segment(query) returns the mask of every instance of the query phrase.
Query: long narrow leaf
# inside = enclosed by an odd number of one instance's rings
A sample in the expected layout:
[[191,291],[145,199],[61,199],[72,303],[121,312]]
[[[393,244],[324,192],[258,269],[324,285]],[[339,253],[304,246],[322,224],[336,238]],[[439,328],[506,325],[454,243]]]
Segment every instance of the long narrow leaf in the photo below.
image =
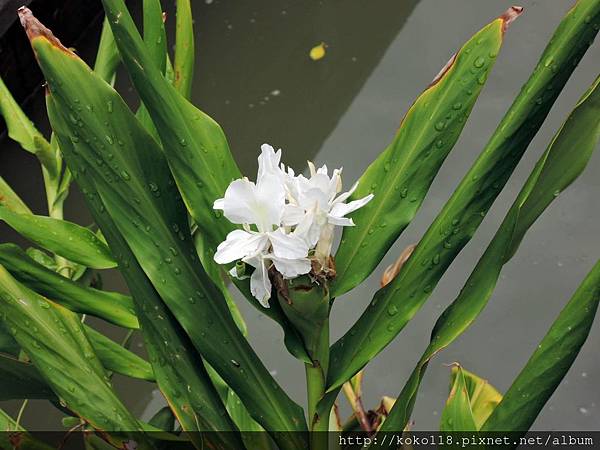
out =
[[[49,81],[50,93],[48,97],[49,114],[54,130],[62,136],[61,144],[68,136],[81,161],[68,162],[75,167],[85,163],[87,177],[92,177],[101,200],[157,291],[186,331],[196,347],[207,360],[238,393],[253,416],[272,430],[302,430],[306,425],[301,411],[278,386],[236,327],[221,294],[210,281],[197,261],[187,228],[187,218],[155,141],[143,129],[115,91],[92,73],[80,59],[66,49],[28,12],[22,12],[22,18],[41,66]],[[84,126],[79,126],[70,119],[73,98],[56,82],[58,78],[78,95],[82,104],[93,106],[79,111],[77,123],[82,122]],[[105,151],[92,143],[101,140],[119,146],[119,152]],[[288,446],[297,444],[290,440],[281,441]]]
[[139,328],[138,321],[135,315],[132,298],[115,292],[108,292],[84,286],[60,275],[36,262],[14,244],[0,244],[0,262],[12,275],[29,288],[45,296],[75,312],[92,315],[101,318],[117,325],[129,328]]
[[167,60],[167,39],[164,26],[162,6],[160,0],[143,0],[143,29],[144,41],[149,52],[157,68],[164,73]]
[[49,217],[29,214],[20,214],[13,212],[6,207],[0,206],[0,220],[4,221],[16,231],[39,246],[73,261],[91,268],[104,269],[116,267],[116,263],[112,256],[108,247],[96,237],[92,231],[74,223]]
[[541,410],[567,373],[589,334],[600,300],[600,261],[598,261],[579,287],[571,299],[559,315],[525,366],[506,393],[502,400],[482,427],[482,431],[497,431],[508,432],[513,431],[526,432],[531,426]]
[[[217,246],[235,226],[223,218],[220,212],[213,210],[214,201],[223,195],[230,181],[241,176],[232,156],[225,136],[220,126],[210,117],[187,101],[153,63],[154,59],[139,34],[123,0],[108,0],[103,3],[125,65],[145,106],[150,114],[163,145],[164,152],[187,209],[199,228],[197,239],[201,262],[212,280],[222,289],[222,271],[212,260]],[[304,361],[307,357],[297,336],[286,331],[289,327],[281,311],[273,308],[265,311],[253,297],[248,295],[247,283],[242,283],[241,290],[250,303],[278,322],[286,332],[285,341],[287,347],[293,355]],[[186,41],[185,34],[190,32],[185,25],[180,41],[181,45]],[[180,20],[187,23],[189,19],[184,12]],[[191,64],[185,68],[182,61],[182,70],[189,71]],[[181,8],[186,8],[185,1]],[[182,74],[188,78],[188,73]]]
[[339,249],[336,254],[336,278],[332,288],[332,296],[337,297],[353,288],[361,282],[374,270],[390,247],[414,217],[443,162],[456,143],[495,62],[504,40],[504,34],[510,23],[520,15],[522,8],[512,7],[469,39],[451,59],[425,91],[417,98],[403,119],[393,141],[369,167],[361,177],[352,199],[357,199],[372,193],[375,198],[352,216],[357,226],[345,228]]
[[33,214],[29,208],[12,189],[1,176],[0,179],[0,207],[4,207],[18,214]]
[[86,326],[85,329],[87,336],[103,366],[107,370],[131,377],[148,381],[155,381],[155,377],[151,365],[146,361],[102,334],[90,327]]
[[558,195],[578,177],[585,167],[597,145],[600,135],[600,77],[584,95],[558,132],[541,158],[513,204],[506,217],[467,281],[456,300],[446,309],[437,322],[433,331],[431,341],[400,395],[383,428],[390,429],[401,429],[408,422],[421,380],[431,358],[449,345],[473,323],[484,308],[491,296],[501,272],[502,267],[511,259],[528,229]]
[[84,332],[83,326],[76,314],[50,301],[21,285],[0,265],[0,295],[5,324],[19,344],[31,359],[42,376],[56,393],[70,409],[97,429],[117,432],[140,430],[137,422],[118,398],[110,385],[103,368]]
[[333,345],[331,362],[328,380],[329,392],[340,386],[390,343],[412,318],[428,298],[441,277],[454,259],[471,238],[502,188],[506,183],[532,138],[538,130],[562,88],[598,31],[600,19],[600,0],[581,0],[567,15],[561,23],[543,54],[538,66],[509,110],[486,147],[427,231],[397,277],[387,286],[376,293],[370,305],[357,322],[344,336]]
[[193,21],[190,0],[177,0],[176,23],[176,33],[175,56],[174,66],[175,76],[174,84],[179,93],[186,99],[190,99],[193,79],[195,56]]
[[46,169],[52,173],[56,173],[56,166],[55,155],[50,145],[25,114],[15,100],[2,79],[0,77],[0,115],[4,118],[8,132],[9,137],[19,143],[22,148],[38,157]]
[[123,0],[107,0],[103,3],[124,63],[130,74],[137,90],[153,120],[164,146],[165,154],[188,209],[200,228],[201,232],[209,238],[211,243],[219,243],[233,227],[228,221],[212,210],[214,201],[223,195],[230,181],[241,176],[232,156],[221,127],[207,115],[185,100],[164,77],[152,61],[152,55],[147,51]]
[[74,170],[76,180],[83,191],[87,193],[86,201],[105,237],[123,263],[120,268],[134,299],[136,314],[140,323],[145,343],[159,388],[169,404],[183,430],[191,432],[191,438],[198,449],[203,449],[205,444],[198,431],[221,431],[209,434],[207,441],[217,449],[237,448],[241,446],[241,438],[235,433],[235,429],[200,359],[185,333],[162,301],[109,216],[104,213],[106,209],[90,179],[85,175],[86,165],[77,159],[72,141],[57,132],[63,151]]
[[105,18],[103,22],[100,40],[94,66],[94,71],[103,79],[113,85],[117,67],[120,61],[120,58],[108,20]]

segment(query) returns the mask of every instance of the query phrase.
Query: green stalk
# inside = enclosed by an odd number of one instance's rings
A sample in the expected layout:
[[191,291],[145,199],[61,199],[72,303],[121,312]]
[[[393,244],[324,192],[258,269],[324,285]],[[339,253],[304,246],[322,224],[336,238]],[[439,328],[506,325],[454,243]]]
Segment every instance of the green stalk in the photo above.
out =
[[[59,198],[60,182],[60,174],[62,170],[63,163],[59,153],[56,151],[56,164],[58,169],[54,175],[43,166],[42,167],[42,172],[45,189],[48,213],[48,216],[55,219],[63,220],[64,216],[64,211],[63,209],[65,197]],[[58,267],[57,272],[70,279],[74,271],[68,260],[61,256],[55,254],[54,257]]]
[[329,362],[329,321],[327,317],[320,325],[318,329],[310,343],[311,345],[307,350],[313,362],[305,364],[307,390],[308,404],[308,411],[310,438],[310,446],[311,450],[327,450],[328,446],[328,438],[327,433],[329,430],[329,412],[319,414],[317,409],[319,402],[325,394],[326,384],[327,370]]
[[310,450],[327,450],[327,433],[329,426],[329,417],[331,408],[318,410],[318,406],[325,393],[327,376],[329,365],[329,330],[330,296],[326,280],[321,284],[315,284],[310,276],[305,275],[292,280],[285,280],[279,277],[274,280],[277,293],[277,300],[283,312],[295,330],[301,337],[304,348],[310,359],[305,365],[308,406],[308,426],[310,433]]

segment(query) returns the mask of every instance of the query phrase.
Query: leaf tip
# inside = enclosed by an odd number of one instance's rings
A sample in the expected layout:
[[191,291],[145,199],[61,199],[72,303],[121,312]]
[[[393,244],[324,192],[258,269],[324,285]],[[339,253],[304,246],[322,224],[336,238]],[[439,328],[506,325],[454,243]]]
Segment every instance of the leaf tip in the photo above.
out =
[[524,12],[524,8],[520,6],[512,6],[506,10],[499,18],[503,21],[502,30],[503,34],[507,30],[512,23]]
[[51,30],[46,27],[35,17],[30,9],[22,5],[17,11],[21,23],[30,41],[38,37],[42,37],[49,41],[54,46],[64,51],[69,54],[73,53],[63,45],[58,38],[55,37]]

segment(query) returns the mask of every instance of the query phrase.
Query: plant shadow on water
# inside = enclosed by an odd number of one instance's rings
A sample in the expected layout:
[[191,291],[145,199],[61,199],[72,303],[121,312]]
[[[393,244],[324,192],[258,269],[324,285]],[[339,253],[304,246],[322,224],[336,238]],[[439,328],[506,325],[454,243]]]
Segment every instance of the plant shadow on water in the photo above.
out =
[[[286,162],[294,168],[304,167],[306,158],[345,167],[347,179],[354,180],[389,142],[404,112],[453,51],[481,24],[511,4],[504,1],[485,6],[474,0],[457,0],[443,6],[438,0],[408,1],[386,0],[372,8],[359,1],[317,2],[268,1],[235,4],[219,0],[194,2],[197,55],[193,101],[213,116],[225,129],[233,152],[243,173],[254,173],[259,145],[266,141],[285,150]],[[488,310],[468,334],[431,365],[436,367],[425,380],[414,416],[419,429],[436,429],[447,391],[448,372],[439,363],[459,360],[504,391],[600,250],[593,224],[600,220],[592,195],[598,184],[591,174],[599,172],[599,154],[595,156],[577,185],[543,216],[519,252],[520,263],[507,267]],[[380,265],[385,268],[407,244],[417,241],[484,144],[534,64],[564,7],[546,7],[525,1],[526,16],[511,34],[464,134],[441,171],[416,219]],[[372,405],[383,394],[396,394],[409,374],[439,312],[455,296],[537,158],[580,93],[578,88],[589,84],[598,69],[589,63],[598,59],[598,48],[592,48],[548,121],[531,146],[531,150],[470,245],[464,251],[421,312],[402,334],[402,345],[392,345],[366,370],[365,393]],[[600,374],[600,364],[589,344],[585,347],[568,377],[538,421],[540,428],[594,429],[598,424],[600,397],[591,383]],[[282,351],[280,329],[242,300],[239,304],[247,319],[252,342],[268,367],[274,369],[294,399],[304,399],[303,375],[297,362]],[[43,210],[41,177],[21,175],[37,173],[37,163],[6,140],[0,158],[0,172],[30,204]],[[332,339],[339,337],[361,312],[378,283],[379,271],[337,305]],[[127,405],[147,419],[157,408],[161,396],[152,396],[145,383],[118,376],[117,388]],[[33,402],[23,424],[31,429],[56,428],[60,414],[43,402]],[[69,199],[71,219],[83,224],[92,222],[78,194]],[[323,42],[328,46],[324,59],[313,62],[308,56],[310,48]],[[43,119],[44,109],[41,91],[31,105],[33,119]],[[2,241],[25,243],[1,224]],[[104,279],[110,289],[125,289],[121,278]],[[168,11],[168,25],[172,30],[174,11]],[[598,326],[588,341],[598,343]],[[126,76],[121,72],[119,83],[126,84]],[[510,312],[519,307],[520,318]],[[560,268],[569,264],[569,274]]]

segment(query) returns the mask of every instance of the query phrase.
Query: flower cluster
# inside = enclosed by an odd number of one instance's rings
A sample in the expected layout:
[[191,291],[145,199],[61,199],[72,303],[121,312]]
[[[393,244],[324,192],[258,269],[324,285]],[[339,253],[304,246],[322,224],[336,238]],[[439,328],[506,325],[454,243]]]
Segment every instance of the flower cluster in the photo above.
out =
[[[256,183],[245,178],[234,180],[227,189],[224,197],[215,201],[214,209],[222,210],[225,217],[233,223],[242,225],[242,229],[233,230],[218,247],[213,259],[220,264],[227,264],[236,261],[241,261],[255,268],[250,281],[252,295],[260,301],[263,306],[268,307],[271,294],[271,283],[268,272],[272,266],[287,280],[311,272],[311,260],[317,260],[324,266],[331,252],[335,226],[353,226],[353,220],[344,216],[363,206],[373,198],[372,194],[355,201],[345,203],[357,187],[357,181],[348,192],[342,193],[341,169],[335,169],[330,177],[326,165],[318,169],[309,161],[310,177],[295,174],[293,170],[281,164],[281,150],[276,151],[269,145],[263,144],[258,159],[258,171]],[[230,273],[234,276],[238,276],[235,266]]]

